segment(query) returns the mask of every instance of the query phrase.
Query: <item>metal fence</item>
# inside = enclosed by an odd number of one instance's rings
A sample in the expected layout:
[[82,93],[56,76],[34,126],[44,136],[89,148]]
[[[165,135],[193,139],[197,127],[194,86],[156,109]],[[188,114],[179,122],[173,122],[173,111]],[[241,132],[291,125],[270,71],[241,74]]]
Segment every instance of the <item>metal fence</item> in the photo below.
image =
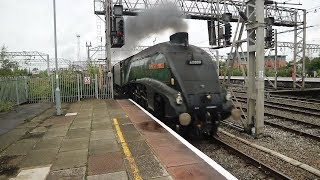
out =
[[[55,77],[53,74],[52,76],[40,78],[32,77],[0,78],[0,101],[7,101],[16,102],[16,104],[26,103],[49,102],[54,102],[55,98],[54,92],[56,87]],[[112,75],[110,74],[99,76],[97,74],[93,75],[89,75],[73,73],[67,73],[59,76],[59,85],[61,93],[61,102],[72,102],[79,101],[82,99],[92,98],[103,99],[108,99],[113,98],[113,94]]]
[[53,76],[49,77],[43,78],[32,78],[28,77],[26,86],[27,88],[27,101],[28,103],[47,102],[52,102],[54,99],[54,95],[52,90],[53,86]]
[[19,104],[27,102],[28,96],[28,92],[27,81],[28,81],[26,77],[8,77],[6,78],[0,78],[0,101],[9,101],[14,102],[17,104]]

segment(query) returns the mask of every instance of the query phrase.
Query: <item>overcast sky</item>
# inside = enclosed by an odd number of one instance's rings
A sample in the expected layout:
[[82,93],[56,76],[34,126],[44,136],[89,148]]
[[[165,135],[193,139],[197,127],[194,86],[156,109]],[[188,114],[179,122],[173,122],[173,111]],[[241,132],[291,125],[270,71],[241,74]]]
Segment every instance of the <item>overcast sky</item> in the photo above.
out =
[[[9,51],[29,51],[34,50],[50,54],[50,57],[54,57],[53,26],[53,0],[0,0],[0,45],[6,45]],[[96,22],[98,18],[94,15],[93,8],[93,0],[56,0],[57,18],[58,53],[58,57],[76,60],[77,50],[77,41],[76,34],[81,35],[81,57],[86,58],[85,41],[92,41],[92,45],[96,47],[97,27]],[[189,25],[189,35],[190,43],[199,46],[208,46],[206,21],[192,20],[187,20]],[[307,25],[319,25],[315,28],[311,28],[307,30],[307,43],[316,43],[320,44],[320,20],[319,22],[320,9],[318,8],[317,12],[312,12],[307,15]],[[154,35],[142,43],[144,45],[152,45],[154,40],[157,43],[168,40],[170,32]],[[295,7],[309,9],[320,5],[319,0],[301,0],[302,6],[293,6]],[[279,38],[280,41],[293,41],[293,35],[281,35]],[[298,3],[298,0],[291,0],[292,3]],[[284,27],[278,30],[284,30]],[[222,54],[227,51],[221,51]],[[105,31],[102,28],[102,33]]]

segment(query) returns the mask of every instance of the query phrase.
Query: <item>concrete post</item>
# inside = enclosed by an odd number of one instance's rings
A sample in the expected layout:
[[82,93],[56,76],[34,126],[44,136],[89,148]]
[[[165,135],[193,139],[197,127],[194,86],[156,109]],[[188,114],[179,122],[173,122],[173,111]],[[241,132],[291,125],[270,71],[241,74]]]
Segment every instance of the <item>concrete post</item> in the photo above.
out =
[[96,99],[100,99],[98,97],[98,77],[96,73],[95,76],[95,93]]
[[19,92],[18,83],[18,79],[16,76],[14,80],[15,80],[15,85],[16,99],[16,104],[19,105],[20,104],[19,97]]
[[[111,41],[110,32],[111,24],[112,8],[112,1],[106,1],[105,5],[105,9],[106,15],[105,13],[106,29],[105,33],[106,41],[106,59],[107,73],[111,73]],[[113,97],[113,91],[112,82],[110,81],[108,81],[108,86],[110,89],[106,91],[111,93],[111,97]]]
[[302,87],[300,88],[304,89],[305,87],[305,75],[306,77],[305,68],[305,56],[306,52],[305,54],[306,46],[306,11],[304,8],[303,13],[303,27],[302,32],[303,30],[302,45],[301,49],[302,53]]
[[257,75],[256,84],[257,93],[256,96],[256,108],[255,134],[256,136],[260,136],[263,132],[264,126],[264,64],[265,66],[264,57],[264,31],[265,27],[264,20],[264,0],[256,0],[255,9],[256,7],[256,27],[257,25],[256,34],[256,77]]
[[77,91],[78,101],[80,101],[81,100],[80,95],[80,76],[81,75],[77,74]]
[[47,74],[49,78],[50,76],[50,66],[49,55],[48,54],[46,55],[47,61]]
[[[294,50],[293,65],[293,67],[294,65],[292,74],[293,84],[293,89],[296,89],[296,73],[297,57],[298,49],[297,34],[298,36],[297,30],[298,32],[297,26],[294,26]],[[296,23],[297,21],[298,12],[296,12],[294,16],[295,20]]]
[[277,42],[278,44],[277,39],[277,31],[275,28],[275,40],[274,38],[275,44],[274,43],[275,47],[275,50],[274,63],[275,77],[274,82],[274,86],[276,90],[277,88],[277,57],[278,53],[277,49],[278,47]]
[[247,15],[249,22],[247,25],[247,42],[248,60],[249,64],[248,69],[248,89],[247,93],[248,101],[248,128],[255,126],[253,129],[247,129],[247,131],[253,130],[253,133],[256,137],[261,135],[263,131],[264,123],[264,25],[264,0],[257,0],[253,1],[249,1],[247,4]]

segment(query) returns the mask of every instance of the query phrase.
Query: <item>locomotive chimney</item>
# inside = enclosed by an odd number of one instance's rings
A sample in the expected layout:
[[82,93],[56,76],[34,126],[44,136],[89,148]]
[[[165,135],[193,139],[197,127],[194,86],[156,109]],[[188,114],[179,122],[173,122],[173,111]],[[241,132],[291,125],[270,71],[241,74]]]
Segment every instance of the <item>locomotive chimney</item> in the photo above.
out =
[[176,33],[170,36],[170,42],[171,44],[175,44],[187,46],[189,45],[188,40],[188,33],[186,32],[179,32],[177,33]]

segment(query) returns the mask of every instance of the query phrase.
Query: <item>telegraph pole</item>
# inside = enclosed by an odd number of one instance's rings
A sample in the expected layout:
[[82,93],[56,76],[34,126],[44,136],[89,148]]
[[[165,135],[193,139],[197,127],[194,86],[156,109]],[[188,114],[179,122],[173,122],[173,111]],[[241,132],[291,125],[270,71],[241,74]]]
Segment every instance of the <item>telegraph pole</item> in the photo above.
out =
[[62,114],[61,107],[61,99],[60,95],[59,80],[59,73],[57,57],[57,43],[56,26],[56,11],[55,0],[53,0],[53,4],[54,18],[54,38],[55,54],[55,64],[56,72],[55,70],[56,76],[56,88],[55,93],[56,109],[56,113],[57,115],[61,115]]

